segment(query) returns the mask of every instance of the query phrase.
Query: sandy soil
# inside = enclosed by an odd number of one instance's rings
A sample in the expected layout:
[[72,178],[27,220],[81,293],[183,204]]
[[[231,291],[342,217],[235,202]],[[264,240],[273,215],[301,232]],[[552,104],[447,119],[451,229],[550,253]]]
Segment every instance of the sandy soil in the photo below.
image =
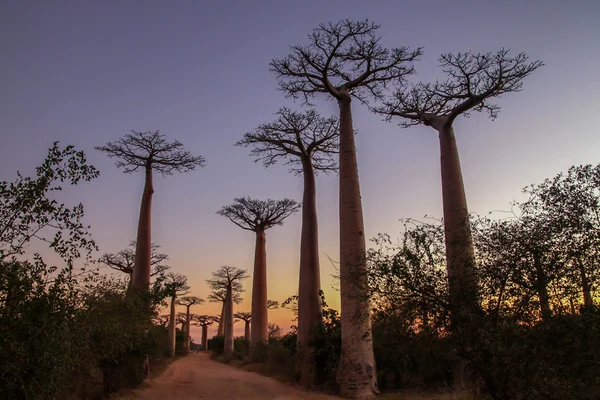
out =
[[210,400],[214,399],[243,400],[275,399],[284,400],[315,400],[340,399],[337,397],[308,392],[298,387],[291,386],[253,372],[249,372],[211,360],[207,353],[193,353],[173,362],[162,375],[152,380],[144,387],[130,393],[112,397],[114,399],[143,399],[150,400],[201,399]]

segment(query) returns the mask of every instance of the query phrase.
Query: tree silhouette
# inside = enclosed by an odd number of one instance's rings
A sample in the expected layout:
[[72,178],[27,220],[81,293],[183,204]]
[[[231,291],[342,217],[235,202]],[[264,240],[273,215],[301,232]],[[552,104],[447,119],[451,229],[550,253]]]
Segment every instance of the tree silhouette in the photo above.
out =
[[167,273],[164,285],[165,288],[165,292],[170,299],[170,312],[168,332],[169,340],[169,356],[172,357],[175,355],[176,334],[176,315],[175,306],[178,297],[186,294],[190,287],[187,283],[187,277],[180,274]]
[[[207,297],[210,302],[219,302],[222,304],[220,316],[218,321],[218,325],[217,334],[219,336],[224,336],[224,318],[226,298],[226,289],[221,289],[211,292]],[[241,296],[241,292],[233,291],[233,304],[239,304],[244,300]]]
[[249,312],[238,312],[234,314],[234,318],[236,318],[240,320],[245,322],[244,336],[244,340],[250,341],[250,333],[251,313]]
[[233,293],[239,293],[243,291],[242,285],[241,281],[248,278],[247,270],[240,269],[230,266],[221,266],[218,270],[212,273],[212,278],[206,281],[212,290],[225,290],[225,307],[223,319],[224,334],[225,338],[224,343],[224,353],[229,354],[233,353],[234,347],[233,322]]
[[276,225],[281,225],[288,216],[298,211],[300,206],[295,200],[287,199],[278,201],[269,199],[265,201],[252,199],[247,197],[234,199],[234,203],[221,209],[216,213],[227,218],[236,225],[243,229],[255,232],[256,238],[251,311],[253,320],[251,331],[251,346],[250,359],[256,360],[262,357],[257,350],[257,346],[268,343],[267,331],[268,327],[267,304],[266,245],[266,230]]
[[211,326],[219,318],[215,317],[206,315],[196,315],[193,320],[197,322],[196,326],[201,326],[202,330],[201,345],[203,350],[208,350],[208,341],[207,332],[208,326]]
[[340,195],[340,280],[342,317],[342,352],[337,370],[342,395],[349,397],[367,397],[378,393],[374,358],[370,334],[369,302],[366,296],[366,247],[351,107],[352,97],[366,104],[371,97],[380,98],[388,83],[400,81],[415,70],[410,63],[421,55],[421,49],[410,51],[405,47],[390,49],[381,47],[377,33],[379,26],[368,21],[351,21],[346,19],[335,23],[322,24],[307,36],[310,43],[306,46],[294,45],[286,58],[273,60],[270,65],[279,82],[280,88],[287,96],[296,99],[301,98],[306,104],[317,93],[325,93],[337,101],[340,111],[340,136],[339,159]]
[[302,227],[300,251],[299,286],[299,309],[301,310],[298,322],[297,367],[302,382],[307,385],[315,381],[316,358],[312,356],[313,350],[308,347],[308,342],[314,335],[315,330],[311,328],[322,320],[322,311],[319,297],[320,285],[320,275],[315,175],[317,171],[337,172],[337,164],[335,158],[338,152],[339,142],[339,123],[337,118],[323,118],[313,109],[301,113],[292,111],[286,107],[279,109],[274,122],[260,125],[254,132],[246,133],[243,139],[236,144],[240,146],[252,146],[251,155],[255,156],[257,161],[262,161],[265,167],[271,166],[281,159],[290,167],[290,171],[298,174],[303,173],[304,189],[302,207]]
[[275,309],[279,308],[279,302],[277,301],[271,300],[267,300],[267,309]]
[[[116,253],[106,253],[102,255],[98,261],[110,268],[124,273],[129,276],[128,288],[132,283],[132,276],[134,267],[136,242],[134,241],[130,241],[129,247]],[[162,274],[167,271],[170,267],[162,263],[170,257],[166,254],[158,252],[159,245],[152,243],[151,246],[151,251],[150,264],[152,269],[150,275],[151,277]]]
[[199,305],[205,302],[202,298],[195,296],[185,296],[178,300],[177,303],[178,305],[182,305],[186,307],[186,325],[184,331],[184,348],[186,352],[190,352],[190,320],[191,322],[190,315],[190,308],[195,305]]
[[182,173],[193,171],[197,166],[203,167],[206,160],[201,156],[193,156],[190,152],[183,150],[183,146],[179,141],[168,142],[166,136],[157,131],[153,132],[140,132],[133,131],[122,138],[102,146],[95,147],[95,149],[105,153],[111,158],[115,158],[117,168],[123,168],[125,173],[131,173],[143,168],[145,175],[145,184],[141,204],[136,243],[135,262],[132,283],[134,287],[147,290],[150,282],[151,266],[151,207],[154,190],[152,173],[155,171],[165,176],[171,175],[175,172]]
[[405,127],[422,124],[433,128],[439,133],[441,160],[442,188],[446,251],[451,306],[454,318],[464,324],[478,314],[479,303],[475,273],[475,259],[467,204],[457,146],[452,123],[460,115],[468,116],[471,111],[487,112],[491,118],[496,118],[500,107],[490,101],[506,93],[520,91],[522,87],[522,80],[542,65],[540,61],[529,63],[526,55],[522,53],[510,58],[508,50],[503,49],[494,54],[478,54],[470,53],[445,54],[440,57],[441,70],[448,76],[448,80],[431,83],[418,83],[410,87],[400,87],[395,93],[392,100],[375,110],[388,116],[388,120],[395,115],[405,119],[400,126]]

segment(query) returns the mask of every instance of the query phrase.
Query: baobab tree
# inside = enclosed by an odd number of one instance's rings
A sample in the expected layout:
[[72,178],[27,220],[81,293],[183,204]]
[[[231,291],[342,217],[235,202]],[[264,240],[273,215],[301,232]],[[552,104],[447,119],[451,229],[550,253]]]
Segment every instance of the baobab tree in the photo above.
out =
[[183,150],[183,146],[179,141],[168,142],[166,136],[158,131],[150,132],[142,132],[133,131],[122,138],[102,146],[95,147],[95,149],[106,153],[108,157],[117,159],[115,163],[118,168],[123,168],[125,173],[130,173],[143,169],[145,173],[145,181],[140,210],[137,235],[134,268],[132,279],[132,286],[147,291],[150,282],[151,266],[151,207],[154,190],[153,179],[153,170],[167,177],[175,172],[183,173],[191,171],[198,167],[204,166],[206,160],[201,156],[194,156],[188,151]]
[[373,397],[378,391],[372,343],[368,299],[366,295],[366,247],[351,107],[353,97],[366,104],[372,98],[380,98],[389,82],[399,83],[415,70],[411,63],[421,55],[421,48],[412,51],[405,47],[388,49],[381,46],[377,32],[379,25],[367,21],[351,21],[346,19],[335,23],[322,24],[308,35],[309,44],[292,46],[290,54],[286,58],[273,60],[270,65],[279,82],[280,89],[289,97],[302,100],[307,104],[316,93],[323,93],[336,100],[339,106],[340,132],[339,157],[340,201],[340,274],[342,337],[342,349],[337,372],[341,393],[346,397],[366,398]]
[[172,357],[175,355],[176,336],[176,314],[175,307],[178,297],[186,294],[190,287],[187,283],[187,277],[180,274],[168,273],[164,284],[165,292],[170,299],[170,313],[168,330],[169,348],[169,356]]
[[417,83],[410,87],[400,87],[394,94],[392,100],[386,101],[384,106],[374,110],[391,118],[397,116],[404,119],[400,126],[405,127],[420,125],[430,126],[438,132],[440,145],[443,210],[450,302],[454,323],[466,324],[478,315],[479,304],[473,244],[466,197],[453,124],[459,115],[468,116],[471,111],[486,112],[493,120],[497,117],[500,107],[490,101],[507,93],[521,91],[523,79],[543,65],[540,61],[530,62],[523,52],[511,58],[508,50],[502,49],[496,53],[476,54],[470,52],[442,55],[439,60],[442,71],[448,76],[448,80],[431,83]]
[[251,311],[253,320],[251,328],[251,345],[250,358],[255,361],[262,357],[256,349],[261,344],[266,344],[268,340],[267,291],[266,256],[266,230],[276,225],[282,225],[284,220],[289,216],[298,211],[300,206],[295,200],[287,199],[278,201],[270,199],[265,201],[252,199],[247,197],[234,199],[234,203],[224,207],[216,213],[225,217],[242,229],[251,231],[255,233],[256,238]]
[[[127,274],[129,277],[128,287],[131,287],[135,258],[136,241],[130,241],[129,247],[116,253],[106,253],[100,257],[99,262],[110,268]],[[150,260],[151,270],[150,277],[163,274],[171,267],[162,263],[170,257],[166,254],[158,252],[160,246],[152,242],[151,247],[151,255]]]
[[[226,289],[220,289],[211,292],[207,297],[209,302],[220,303],[222,304],[221,312],[217,322],[218,322],[217,336],[224,336],[224,318],[226,298]],[[240,304],[243,300],[240,293],[244,290],[237,292],[234,287],[233,296],[233,304]]]
[[208,327],[212,325],[218,318],[216,317],[205,315],[197,315],[192,319],[197,322],[196,326],[201,326],[202,330],[201,343],[202,349],[206,351],[208,349],[207,345],[208,341],[207,332]]
[[224,354],[228,355],[233,353],[234,347],[233,325],[234,321],[233,308],[233,292],[239,293],[243,290],[241,281],[248,278],[247,271],[230,266],[221,266],[218,270],[212,273],[212,278],[206,281],[212,290],[225,290],[225,307],[223,319],[224,333]]
[[235,145],[252,147],[251,154],[267,168],[281,160],[286,160],[285,164],[290,165],[290,172],[303,175],[302,227],[301,234],[299,278],[299,305],[300,313],[298,321],[297,352],[297,367],[300,381],[307,386],[315,383],[315,359],[312,355],[313,351],[308,346],[313,326],[321,322],[322,318],[321,304],[318,293],[321,289],[318,240],[318,227],[316,201],[316,187],[315,176],[317,172],[337,172],[336,156],[338,152],[339,140],[339,123],[337,118],[323,118],[313,109],[302,112],[296,112],[284,107],[278,111],[274,122],[261,125],[252,132],[245,134],[243,139]]
[[251,313],[249,312],[238,312],[234,314],[234,318],[244,321],[245,325],[244,334],[244,340],[249,341],[250,339],[250,333]]
[[184,339],[185,337],[184,346],[185,352],[190,352],[190,344],[189,340],[190,336],[190,308],[195,305],[199,305],[204,303],[204,299],[196,296],[185,296],[177,301],[177,305],[182,305],[186,307],[186,326],[184,332]]

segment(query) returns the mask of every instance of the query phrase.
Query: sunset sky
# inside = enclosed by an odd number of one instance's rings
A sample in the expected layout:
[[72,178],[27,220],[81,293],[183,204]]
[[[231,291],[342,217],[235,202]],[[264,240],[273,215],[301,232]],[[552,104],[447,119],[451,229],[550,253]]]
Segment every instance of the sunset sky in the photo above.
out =
[[[99,179],[64,192],[66,203],[82,202],[101,253],[119,251],[135,238],[144,174],[125,174],[93,147],[117,139],[131,130],[159,130],[207,159],[206,167],[187,174],[156,178],[153,208],[153,239],[170,257],[171,270],[187,275],[194,295],[205,297],[209,292],[204,280],[222,264],[252,270],[254,237],[215,212],[238,196],[280,199],[286,197],[302,200],[302,181],[280,164],[266,170],[249,156],[249,150],[232,146],[247,131],[271,120],[281,105],[300,110],[302,105],[284,98],[267,66],[271,59],[287,56],[290,45],[307,44],[307,34],[321,22],[367,18],[381,25],[382,45],[424,47],[425,53],[412,80],[440,78],[437,59],[444,52],[494,52],[504,47],[543,61],[546,65],[526,79],[522,93],[507,94],[497,101],[503,109],[495,122],[483,115],[457,119],[455,126],[470,211],[478,213],[508,209],[510,200],[519,199],[521,187],[554,175],[574,164],[599,163],[600,137],[597,120],[600,107],[600,2],[596,0],[450,1],[200,1],[21,1],[0,2],[0,180],[14,180],[17,170],[31,175],[54,140],[77,146],[101,172]],[[355,101],[353,112],[367,239],[382,231],[396,236],[402,228],[398,218],[442,215],[437,133],[426,127],[402,129],[395,123],[386,123]],[[300,213],[267,232],[268,298],[281,301],[297,292],[300,233]],[[338,260],[338,184],[336,176],[319,176],[317,185],[322,281],[329,305],[339,307],[332,261]],[[292,314],[288,310],[272,310],[269,318],[287,330]],[[327,116],[337,113],[337,105],[321,96],[316,101],[318,111]],[[192,308],[195,313],[218,315],[220,305],[209,304]],[[251,281],[247,280],[243,303],[235,311],[250,311]],[[243,323],[236,323],[236,334],[243,333]],[[191,333],[199,341],[199,328]]]

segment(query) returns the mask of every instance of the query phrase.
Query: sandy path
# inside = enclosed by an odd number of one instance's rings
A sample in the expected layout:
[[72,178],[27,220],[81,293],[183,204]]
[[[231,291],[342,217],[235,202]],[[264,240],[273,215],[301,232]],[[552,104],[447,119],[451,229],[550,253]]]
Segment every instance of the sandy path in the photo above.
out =
[[192,353],[187,356],[173,362],[162,375],[150,381],[147,387],[137,390],[127,395],[122,395],[114,399],[145,399],[149,400],[202,399],[210,400],[215,399],[241,400],[266,399],[293,400],[315,400],[340,399],[336,397],[308,392],[296,387],[290,386],[254,372],[250,372],[214,361],[210,360],[209,355],[205,353]]

